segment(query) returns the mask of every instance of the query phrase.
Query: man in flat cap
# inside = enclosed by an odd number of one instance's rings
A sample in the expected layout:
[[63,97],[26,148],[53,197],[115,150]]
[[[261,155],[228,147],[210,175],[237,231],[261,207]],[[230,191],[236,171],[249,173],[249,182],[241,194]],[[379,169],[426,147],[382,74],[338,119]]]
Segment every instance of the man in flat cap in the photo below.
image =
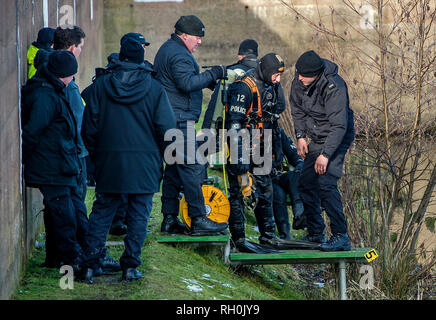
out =
[[[304,240],[320,243],[320,249],[326,251],[350,250],[350,242],[347,232],[347,225],[343,211],[341,196],[338,190],[337,183],[342,174],[344,157],[354,138],[354,127],[353,112],[349,107],[349,100],[346,82],[338,75],[338,66],[327,59],[323,59],[315,52],[311,50],[301,54],[296,63],[296,70],[291,89],[290,100],[297,142],[298,153],[304,160],[299,187],[300,195],[304,205],[304,214],[307,220],[308,234]],[[324,232],[325,225],[321,213],[321,207],[324,208],[329,218],[332,236],[327,243]],[[311,143],[307,145],[306,138],[311,138]]]
[[[216,66],[200,74],[198,63],[192,54],[202,42],[205,31],[204,25],[200,19],[193,15],[186,15],[179,18],[175,25],[175,31],[171,36],[159,49],[154,60],[154,67],[157,79],[161,82],[167,93],[176,117],[177,127],[183,134],[186,146],[188,142],[187,131],[194,130],[194,122],[198,122],[202,109],[202,88],[214,87],[217,80],[223,77],[225,72],[224,67]],[[179,195],[182,189],[188,204],[188,212],[191,219],[191,235],[201,235],[214,234],[224,231],[227,227],[226,223],[219,224],[209,219],[206,215],[204,200],[201,188],[204,176],[204,167],[195,158],[193,162],[188,160],[187,148],[184,148],[183,163],[176,163],[166,166],[162,188],[162,205],[163,221],[161,227],[161,232],[172,233],[186,233],[186,228],[177,217],[179,210]],[[188,141],[194,143],[196,152],[198,146],[196,141]]]

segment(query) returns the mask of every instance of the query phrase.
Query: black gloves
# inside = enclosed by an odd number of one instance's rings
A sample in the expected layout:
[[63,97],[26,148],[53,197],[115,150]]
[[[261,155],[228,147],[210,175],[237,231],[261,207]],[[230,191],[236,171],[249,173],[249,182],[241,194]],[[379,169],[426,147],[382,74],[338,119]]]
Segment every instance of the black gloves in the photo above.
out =
[[206,87],[212,91],[214,91],[216,86],[216,80],[214,80],[214,81],[210,83],[210,84]]
[[214,66],[209,70],[212,74],[214,78],[215,81],[219,79],[223,79],[227,76],[226,67],[222,65],[218,65],[220,66]]

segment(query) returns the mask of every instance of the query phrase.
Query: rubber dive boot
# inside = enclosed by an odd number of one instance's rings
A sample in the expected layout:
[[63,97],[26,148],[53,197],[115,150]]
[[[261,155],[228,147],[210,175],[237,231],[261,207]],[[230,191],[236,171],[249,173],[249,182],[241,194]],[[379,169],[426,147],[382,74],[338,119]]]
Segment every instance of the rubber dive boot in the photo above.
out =
[[291,240],[292,238],[291,234],[290,233],[290,228],[289,224],[285,223],[279,223],[281,224],[277,224],[277,229],[279,234],[279,238],[283,240]]
[[281,253],[280,251],[263,245],[254,243],[249,241],[244,238],[240,238],[233,242],[236,249],[240,252],[248,253],[261,254]]

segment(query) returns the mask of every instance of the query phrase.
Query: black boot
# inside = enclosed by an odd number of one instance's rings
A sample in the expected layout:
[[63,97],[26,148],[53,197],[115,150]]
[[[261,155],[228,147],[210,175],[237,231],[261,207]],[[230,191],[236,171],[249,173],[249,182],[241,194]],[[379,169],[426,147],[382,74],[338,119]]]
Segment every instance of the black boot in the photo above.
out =
[[326,237],[324,233],[316,234],[309,234],[309,233],[301,240],[304,241],[316,243],[320,243],[321,244],[326,242],[327,241]]
[[125,223],[120,222],[120,223],[113,224],[110,229],[109,234],[117,236],[121,236],[126,234],[127,232],[127,225],[123,224]]
[[116,272],[121,271],[121,269],[120,262],[117,260],[113,258],[108,255],[107,255],[102,259],[101,260],[101,265],[102,273],[104,274]]
[[162,222],[161,228],[161,232],[165,233],[174,234],[186,234],[187,232],[186,226],[178,219],[176,215],[164,215],[164,218]]
[[226,223],[218,223],[214,221],[211,220],[205,216],[198,216],[200,217],[195,217],[191,219],[191,235],[199,236],[208,235],[213,235],[222,234],[228,226],[228,224]]
[[94,282],[94,278],[93,280],[94,274],[94,270],[91,268],[84,268],[80,270],[78,274],[77,281],[89,284],[93,284]]
[[350,251],[351,249],[351,244],[348,236],[347,233],[341,234],[337,233],[332,235],[328,242],[324,243],[320,245],[320,249],[323,251]]
[[122,277],[122,281],[134,281],[139,279],[142,278],[142,273],[135,268],[128,268],[124,270],[123,269]]

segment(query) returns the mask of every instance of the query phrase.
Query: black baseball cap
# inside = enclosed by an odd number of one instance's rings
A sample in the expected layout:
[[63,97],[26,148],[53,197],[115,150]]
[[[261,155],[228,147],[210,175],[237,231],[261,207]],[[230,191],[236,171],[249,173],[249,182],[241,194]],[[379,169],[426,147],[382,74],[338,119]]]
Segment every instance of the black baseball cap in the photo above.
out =
[[151,43],[147,42],[145,38],[142,34],[138,33],[131,32],[122,36],[121,40],[120,41],[120,45],[122,45],[123,41],[128,38],[138,41],[141,45],[142,44],[146,46],[149,46],[150,44]]

